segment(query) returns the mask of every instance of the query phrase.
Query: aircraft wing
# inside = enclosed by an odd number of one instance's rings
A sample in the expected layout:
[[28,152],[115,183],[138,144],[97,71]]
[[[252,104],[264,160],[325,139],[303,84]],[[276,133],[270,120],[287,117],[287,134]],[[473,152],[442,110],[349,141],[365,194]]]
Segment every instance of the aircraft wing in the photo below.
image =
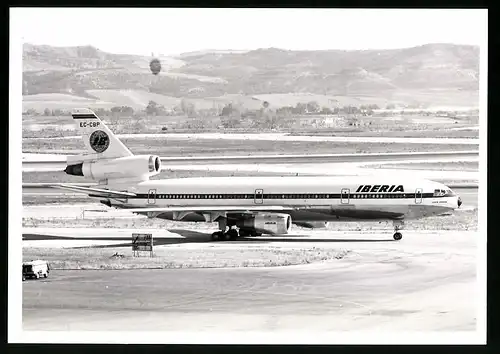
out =
[[228,212],[240,212],[263,211],[280,211],[295,210],[291,207],[281,206],[269,206],[264,205],[254,206],[219,206],[221,205],[213,206],[208,205],[206,206],[190,206],[182,207],[184,206],[155,207],[133,208],[121,208],[118,210],[124,210],[136,213],[159,212],[211,212],[215,211]]
[[109,190],[105,189],[88,187],[72,185],[60,184],[54,184],[49,187],[60,189],[64,189],[79,192],[83,192],[89,194],[96,197],[115,198],[124,198],[136,196],[136,193]]

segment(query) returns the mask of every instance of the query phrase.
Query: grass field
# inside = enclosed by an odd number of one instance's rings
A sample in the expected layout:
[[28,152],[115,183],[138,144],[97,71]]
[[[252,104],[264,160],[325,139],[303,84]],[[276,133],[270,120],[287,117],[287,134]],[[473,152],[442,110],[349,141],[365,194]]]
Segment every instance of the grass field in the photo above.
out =
[[[130,244],[122,247],[88,247],[72,249],[50,248],[23,248],[23,260],[40,259],[48,261],[52,269],[135,269],[142,268],[155,269],[178,268],[246,267],[268,267],[294,265],[339,259],[343,258],[349,254],[347,250],[316,247],[286,248],[267,246],[247,246],[236,248],[190,248],[186,249],[166,247],[155,247],[154,257],[145,256],[139,257],[133,257],[130,250]],[[116,253],[123,257],[113,257]]]
[[[172,109],[176,106],[180,105],[182,98],[159,94],[143,90],[132,90],[104,89],[102,90],[87,90],[86,92],[96,99],[91,99],[80,96],[65,94],[53,93],[30,95],[23,95],[23,110],[34,109],[42,113],[45,108],[54,109],[70,109],[81,107],[89,107],[93,109],[102,108],[109,109],[116,106],[127,106],[131,107],[135,110],[142,110],[148,105],[149,101],[153,101],[167,109]],[[229,95],[216,97],[196,98],[186,98],[186,101],[193,104],[196,110],[210,109],[221,105],[221,110],[224,105],[231,103],[237,104],[246,109],[259,109],[262,105],[262,101],[258,99],[253,99],[252,96],[238,95]],[[176,73],[163,74],[167,76],[186,78],[190,78],[202,81],[212,81],[219,82],[224,81],[224,79],[213,77]]]
[[44,195],[36,196],[32,195],[23,195],[22,200],[22,205],[31,205],[50,204],[73,203],[89,203],[89,198],[84,195],[79,196],[79,195],[74,196],[60,195],[53,195],[55,196]]
[[87,90],[87,93],[103,101],[112,102],[117,106],[128,106],[133,108],[134,110],[143,109],[148,105],[149,101],[153,101],[163,106],[167,109],[171,109],[181,103],[181,99],[179,98],[153,93],[141,90]]
[[84,97],[67,94],[53,93],[49,93],[45,94],[25,95],[23,97],[23,110],[33,109],[39,112],[43,112],[45,108],[52,109],[63,109],[70,110],[79,107],[85,107],[92,106],[94,109],[101,108],[109,109],[117,105],[112,102],[98,99],[91,99]]

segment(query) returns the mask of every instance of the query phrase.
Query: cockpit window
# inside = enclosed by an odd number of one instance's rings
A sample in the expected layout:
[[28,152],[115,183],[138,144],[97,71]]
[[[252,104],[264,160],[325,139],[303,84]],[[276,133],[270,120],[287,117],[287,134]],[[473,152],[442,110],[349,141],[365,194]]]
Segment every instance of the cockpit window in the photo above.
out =
[[435,189],[434,192],[434,196],[436,197],[440,197],[445,195],[445,194],[444,190],[440,189]]
[[450,197],[455,196],[455,193],[450,189],[435,189],[434,192],[433,196],[436,197]]

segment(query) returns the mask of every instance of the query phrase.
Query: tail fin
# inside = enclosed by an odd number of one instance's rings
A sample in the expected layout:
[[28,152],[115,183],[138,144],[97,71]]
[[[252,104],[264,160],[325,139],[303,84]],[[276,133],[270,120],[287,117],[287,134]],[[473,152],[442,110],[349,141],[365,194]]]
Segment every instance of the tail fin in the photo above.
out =
[[103,159],[124,157],[133,155],[130,151],[109,129],[92,110],[84,108],[82,109],[76,109],[72,112],[72,116],[77,126],[77,130],[81,133],[88,155],[85,155],[85,159]]

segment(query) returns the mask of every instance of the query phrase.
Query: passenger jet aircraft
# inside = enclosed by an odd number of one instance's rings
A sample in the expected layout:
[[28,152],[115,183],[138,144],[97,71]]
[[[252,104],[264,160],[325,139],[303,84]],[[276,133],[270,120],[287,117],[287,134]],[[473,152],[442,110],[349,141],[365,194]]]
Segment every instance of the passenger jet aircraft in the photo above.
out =
[[258,236],[264,234],[288,234],[292,224],[308,227],[324,227],[328,222],[352,220],[359,221],[392,220],[394,224],[394,240],[400,240],[404,220],[420,218],[445,213],[460,207],[461,199],[449,187],[433,181],[398,177],[393,175],[385,177],[212,177],[151,180],[152,176],[158,175],[161,170],[161,159],[154,155],[133,155],[128,149],[90,109],[78,109],[73,112],[72,116],[83,138],[88,154],[68,157],[65,172],[70,175],[87,177],[99,182],[96,187],[86,187],[67,184],[59,184],[52,187],[87,193],[89,197],[96,198],[109,207],[127,209],[131,212],[164,219],[190,222],[195,221],[218,222],[219,231],[212,233],[212,240],[230,240],[242,236]]

